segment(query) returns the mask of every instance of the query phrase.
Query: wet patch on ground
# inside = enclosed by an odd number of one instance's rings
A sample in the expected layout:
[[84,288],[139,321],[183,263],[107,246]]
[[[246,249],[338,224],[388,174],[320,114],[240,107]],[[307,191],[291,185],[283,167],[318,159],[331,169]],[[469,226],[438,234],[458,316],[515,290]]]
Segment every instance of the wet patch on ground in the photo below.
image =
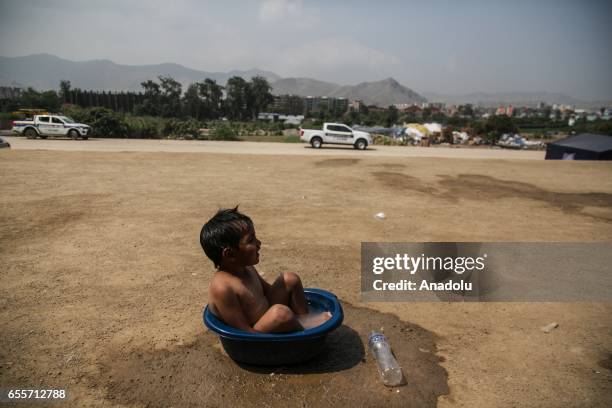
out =
[[[145,350],[127,355],[111,355],[102,364],[102,377],[90,380],[98,385],[106,384],[107,398],[115,403],[128,404],[139,404],[150,407],[250,406],[267,407],[284,407],[299,404],[306,406],[350,406],[435,407],[439,396],[448,394],[447,373],[440,365],[441,358],[436,355],[436,336],[419,326],[401,321],[392,315],[355,307],[344,303],[345,324],[329,335],[324,350],[315,359],[302,364],[284,367],[265,367],[238,365],[223,352],[217,337],[206,331],[193,343],[170,350]],[[407,382],[405,386],[394,388],[383,387],[374,362],[367,349],[367,337],[370,331],[381,326],[384,330],[404,371]]]
[[599,361],[598,364],[601,367],[612,371],[612,354],[609,354],[607,358],[604,359]]
[[440,199],[455,201],[459,199],[472,200],[491,200],[511,198],[524,198],[541,202],[557,208],[565,213],[577,214],[607,221],[612,221],[612,194],[601,192],[575,193],[550,191],[525,182],[503,180],[488,176],[460,174],[456,176],[438,175],[439,181],[435,184],[424,183],[420,178],[397,172],[373,172],[372,174],[381,185],[397,190],[409,190],[432,195]]
[[[481,175],[468,175],[463,174],[455,176],[438,176],[442,179],[438,184],[448,190],[442,194],[464,199],[472,199],[477,198],[481,200],[512,198],[520,197],[542,202],[557,208],[565,212],[575,214],[581,211],[586,207],[598,207],[606,209],[612,208],[612,194],[600,192],[576,193],[550,191],[525,182],[501,180],[493,177]],[[583,215],[606,220],[612,220],[612,214],[598,213],[580,213]]]
[[438,190],[430,185],[423,182],[420,178],[398,172],[382,171],[377,172],[372,172],[372,174],[377,180],[381,184],[389,188],[400,190],[409,190],[427,194],[437,194]]
[[[20,206],[18,210],[10,209],[4,210],[0,216],[0,243],[6,239],[12,241],[23,239],[23,237],[35,237],[64,236],[67,229],[89,214],[90,210],[96,203],[108,197],[104,194],[73,194],[53,197],[46,199],[28,201],[26,205]],[[80,207],[75,209],[74,203],[80,203]]]
[[381,164],[369,165],[372,167],[381,167],[387,169],[401,169],[406,168],[406,165],[405,164],[397,163],[379,163]]
[[361,159],[345,158],[335,158],[333,159],[327,159],[315,162],[315,165],[319,167],[341,167],[353,165],[357,164]]

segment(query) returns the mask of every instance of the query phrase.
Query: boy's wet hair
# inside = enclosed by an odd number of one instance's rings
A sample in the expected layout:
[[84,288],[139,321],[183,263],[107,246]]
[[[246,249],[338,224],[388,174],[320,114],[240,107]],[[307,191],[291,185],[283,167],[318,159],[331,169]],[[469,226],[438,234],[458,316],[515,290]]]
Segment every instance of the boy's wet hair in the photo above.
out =
[[234,208],[228,209],[221,209],[207,222],[203,225],[200,235],[200,243],[205,253],[212,261],[217,269],[221,269],[222,255],[223,249],[228,247],[237,248],[244,233],[253,229],[253,224],[251,219],[238,211],[238,205]]

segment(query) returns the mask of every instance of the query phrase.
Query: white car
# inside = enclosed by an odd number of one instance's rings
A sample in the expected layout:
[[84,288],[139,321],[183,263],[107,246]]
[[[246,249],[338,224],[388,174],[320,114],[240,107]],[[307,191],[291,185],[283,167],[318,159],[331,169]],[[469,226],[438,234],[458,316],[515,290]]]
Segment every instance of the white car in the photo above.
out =
[[324,123],[323,130],[300,129],[300,140],[311,144],[312,148],[320,148],[324,144],[352,145],[355,149],[364,150],[372,143],[372,138],[370,134],[366,132],[353,130],[349,126],[338,123]]
[[12,131],[17,134],[24,135],[28,138],[34,139],[38,137],[45,138],[49,136],[67,136],[74,139],[80,138],[84,140],[88,139],[88,135],[91,129],[89,125],[78,123],[71,118],[66,116],[56,115],[35,115],[33,120],[14,121]]

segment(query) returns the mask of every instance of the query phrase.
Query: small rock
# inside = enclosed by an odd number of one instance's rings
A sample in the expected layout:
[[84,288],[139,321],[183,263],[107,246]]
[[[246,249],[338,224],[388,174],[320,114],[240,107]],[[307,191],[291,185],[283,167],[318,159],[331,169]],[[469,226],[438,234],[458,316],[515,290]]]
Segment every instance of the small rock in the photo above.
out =
[[190,275],[195,276],[197,275],[197,273],[193,273]]
[[271,375],[269,376],[273,376],[276,374],[273,372],[269,374]]
[[385,213],[384,212],[380,212],[376,214],[375,213],[375,217],[380,220],[384,220],[386,217]]
[[556,322],[553,322],[541,328],[541,330],[545,333],[549,333],[553,330],[557,328],[560,325]]
[[397,391],[396,389],[396,393],[400,393],[400,392],[399,388]]

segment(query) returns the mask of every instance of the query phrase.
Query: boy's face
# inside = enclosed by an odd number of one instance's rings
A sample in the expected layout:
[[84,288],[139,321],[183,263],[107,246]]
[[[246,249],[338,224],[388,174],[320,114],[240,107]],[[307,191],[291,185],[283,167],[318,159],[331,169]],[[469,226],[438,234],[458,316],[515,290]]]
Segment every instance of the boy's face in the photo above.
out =
[[235,254],[236,261],[240,264],[245,266],[249,266],[258,264],[259,260],[259,252],[261,243],[256,237],[254,228],[245,232],[239,241],[238,250]]

